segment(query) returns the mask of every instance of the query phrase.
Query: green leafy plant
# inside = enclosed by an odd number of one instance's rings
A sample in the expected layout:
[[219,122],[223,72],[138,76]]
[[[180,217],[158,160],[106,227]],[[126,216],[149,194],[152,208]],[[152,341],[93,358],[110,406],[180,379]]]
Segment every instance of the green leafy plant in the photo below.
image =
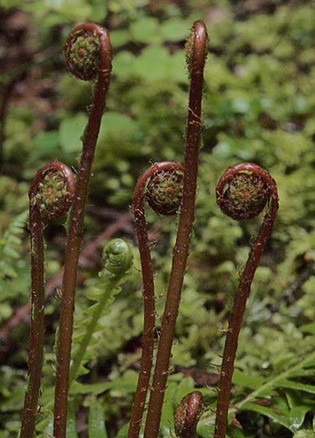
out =
[[95,301],[94,305],[88,307],[87,314],[81,319],[81,323],[75,327],[74,347],[72,355],[72,363],[70,368],[69,381],[70,386],[74,379],[80,377],[82,371],[82,361],[88,362],[94,354],[94,350],[92,347],[92,353],[88,351],[93,341],[97,343],[97,333],[102,329],[98,326],[100,320],[107,312],[115,296],[120,290],[120,282],[125,281],[128,272],[132,266],[132,254],[130,246],[123,239],[113,239],[106,244],[103,251],[103,256],[104,268],[99,274],[99,281],[94,286],[91,293],[89,295],[89,299]]
[[19,259],[19,254],[18,250],[22,247],[22,237],[27,220],[28,216],[28,211],[24,211],[17,216],[9,225],[3,234],[0,243],[0,278],[1,292],[4,293],[9,283],[9,280],[17,277],[17,272],[14,265],[14,261]]
[[[223,215],[215,202],[214,187],[227,165],[249,161],[269,170],[277,182],[281,204],[273,234],[263,253],[252,284],[240,333],[231,390],[227,433],[229,437],[274,436],[288,437],[311,436],[314,432],[313,363],[301,368],[294,368],[313,352],[314,340],[314,187],[314,97],[313,89],[315,8],[311,2],[240,2],[222,1],[152,2],[80,1],[80,8],[74,8],[72,0],[52,4],[41,0],[24,3],[6,0],[2,14],[2,77],[0,81],[1,192],[0,239],[9,249],[0,254],[2,270],[0,312],[4,324],[1,330],[0,434],[6,438],[17,437],[23,405],[27,360],[28,295],[30,279],[26,218],[15,231],[11,226],[27,206],[27,191],[35,172],[46,162],[57,158],[72,166],[80,152],[80,138],[87,120],[86,109],[90,104],[91,83],[76,81],[65,71],[59,49],[72,21],[95,20],[111,28],[111,41],[115,53],[111,91],[98,140],[90,185],[77,291],[73,352],[78,348],[77,326],[89,316],[87,308],[99,280],[97,276],[100,260],[95,241],[103,234],[107,226],[132,241],[131,215],[125,214],[126,221],[120,223],[121,213],[129,208],[136,179],[152,161],[182,161],[182,143],[187,97],[187,79],[183,66],[183,41],[192,22],[201,16],[211,30],[211,43],[206,66],[195,218],[180,308],[178,315],[159,432],[160,437],[174,436],[173,414],[182,397],[197,389],[202,393],[206,409],[197,423],[197,437],[213,438],[219,373],[226,325],[248,254],[248,246],[264,217],[238,222]],[[68,435],[88,434],[88,418],[94,402],[103,408],[102,421],[109,437],[126,437],[141,353],[142,319],[141,271],[138,253],[134,250],[135,266],[127,286],[104,311],[69,393]],[[41,403],[36,430],[40,436],[53,436],[53,406],[55,358],[53,347],[58,318],[63,252],[66,237],[63,225],[55,223],[45,226],[45,263],[47,282],[45,353]],[[157,345],[171,265],[169,254],[175,241],[178,218],[159,217],[147,209],[146,218],[155,283],[155,341]],[[273,379],[292,368],[293,372],[282,387]],[[252,394],[249,403],[241,404]]]

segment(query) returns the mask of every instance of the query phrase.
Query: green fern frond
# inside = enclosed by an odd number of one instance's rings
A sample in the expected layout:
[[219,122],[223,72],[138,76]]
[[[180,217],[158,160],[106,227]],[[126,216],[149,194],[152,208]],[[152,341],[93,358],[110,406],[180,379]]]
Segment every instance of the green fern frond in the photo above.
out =
[[7,290],[9,281],[17,277],[16,261],[20,257],[22,242],[21,236],[23,235],[28,216],[28,210],[25,210],[16,217],[9,225],[0,238],[0,295],[4,296],[3,292]]
[[85,366],[96,357],[100,340],[104,331],[104,325],[106,326],[104,319],[110,310],[110,306],[116,295],[121,291],[121,286],[126,280],[133,262],[132,252],[130,246],[123,239],[114,239],[106,244],[103,252],[104,268],[99,274],[99,278],[95,282],[89,289],[87,295],[89,300],[95,302],[85,310],[83,316],[76,322],[75,327],[73,341],[72,365],[70,371],[70,383],[79,376],[88,372]]
[[[234,375],[234,383],[240,387],[249,388],[253,390],[229,409],[229,416],[235,415],[238,411],[249,411],[257,413],[274,421],[294,433],[302,425],[307,414],[314,411],[314,400],[315,388],[313,384],[313,377],[315,372],[315,353],[313,349],[299,357],[294,357],[284,362],[288,366],[282,372],[271,375],[269,379],[264,380],[262,376],[250,376],[237,370]],[[211,438],[214,426],[214,413],[210,412],[204,415],[198,426],[198,433],[204,438]],[[268,400],[268,405],[261,405],[258,400]],[[304,383],[308,375],[311,377],[309,381],[312,383]],[[301,398],[298,394],[302,394]]]
[[[133,264],[133,258],[131,249],[128,243],[121,239],[113,239],[106,244],[103,251],[104,268],[99,273],[98,278],[93,279],[93,283],[87,286],[85,293],[91,305],[79,311],[79,315],[75,315],[75,323],[73,337],[72,362],[70,373],[70,384],[77,378],[89,372],[87,365],[96,358],[101,349],[100,344],[104,331],[107,327],[106,321],[106,317],[110,311],[110,307],[116,296],[120,291],[122,285],[126,280],[130,274],[130,270]],[[36,429],[38,435],[49,438],[52,434],[53,384],[51,371],[55,360],[55,353],[47,352],[45,357],[44,370],[47,379],[47,383],[43,390],[41,413]],[[69,405],[69,416],[67,426],[67,437],[74,436],[75,431],[73,426],[75,413],[75,402],[76,398],[70,400]],[[61,335],[57,329],[56,335],[56,339]],[[77,386],[73,385],[74,393]]]

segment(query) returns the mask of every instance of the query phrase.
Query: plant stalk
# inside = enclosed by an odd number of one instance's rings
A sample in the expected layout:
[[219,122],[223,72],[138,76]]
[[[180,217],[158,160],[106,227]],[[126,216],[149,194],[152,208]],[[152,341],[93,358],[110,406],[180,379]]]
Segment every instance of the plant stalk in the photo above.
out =
[[144,200],[144,193],[147,182],[156,172],[177,169],[184,171],[184,167],[178,163],[172,162],[163,162],[161,163],[155,163],[140,176],[136,185],[134,194],[133,207],[135,222],[135,227],[140,255],[143,284],[144,312],[144,324],[142,342],[142,354],[138,380],[132,412],[128,434],[128,438],[137,438],[139,435],[150,379],[153,355],[155,327],[155,306],[154,285],[153,266],[150,251],[150,246],[148,237],[145,217]]
[[30,337],[30,347],[28,369],[28,382],[25,397],[23,414],[20,434],[20,438],[30,438],[33,436],[40,392],[40,387],[43,358],[44,330],[44,302],[45,298],[44,275],[44,250],[43,227],[41,214],[39,208],[35,205],[30,204],[29,224],[31,247],[31,314]]
[[155,368],[144,433],[144,438],[154,438],[158,436],[161,414],[169,368],[170,358],[181,294],[186,267],[194,217],[194,210],[197,184],[198,156],[200,140],[201,120],[201,107],[203,84],[203,71],[206,57],[207,45],[207,33],[205,24],[201,21],[196,21],[193,26],[193,43],[190,64],[191,76],[187,125],[186,147],[185,152],[183,194],[179,218],[177,237],[173,253],[172,266],[162,323]]
[[74,177],[71,170],[67,166],[60,162],[55,161],[44,166],[37,172],[29,191],[29,223],[31,250],[31,312],[30,335],[30,347],[28,369],[28,383],[25,396],[24,407],[20,434],[20,438],[28,438],[33,437],[40,393],[40,386],[43,358],[44,334],[45,330],[44,321],[45,289],[44,249],[43,220],[55,219],[62,216],[67,212],[71,205],[74,188]]
[[83,147],[77,177],[76,188],[71,213],[65,260],[60,311],[60,324],[59,329],[60,337],[58,343],[55,392],[54,419],[54,435],[59,438],[66,437],[67,405],[69,387],[69,367],[70,367],[74,304],[78,264],[83,233],[84,219],[88,185],[91,173],[94,154],[109,85],[112,55],[109,36],[106,30],[94,24],[83,24],[83,28],[95,33],[99,40],[100,58],[98,76],[93,103],[83,139]]
[[268,189],[269,199],[269,208],[265,216],[257,238],[252,246],[244,269],[241,275],[239,286],[234,298],[234,301],[229,320],[221,368],[218,398],[217,403],[214,438],[225,438],[227,427],[227,421],[232,380],[233,373],[239,334],[241,327],[248,297],[255,272],[258,266],[260,258],[265,248],[267,242],[271,234],[278,208],[278,197],[276,184],[267,172],[252,163],[232,167],[225,173],[217,188],[217,198],[220,199],[220,192],[232,176],[242,170],[252,172],[260,177],[265,183]]

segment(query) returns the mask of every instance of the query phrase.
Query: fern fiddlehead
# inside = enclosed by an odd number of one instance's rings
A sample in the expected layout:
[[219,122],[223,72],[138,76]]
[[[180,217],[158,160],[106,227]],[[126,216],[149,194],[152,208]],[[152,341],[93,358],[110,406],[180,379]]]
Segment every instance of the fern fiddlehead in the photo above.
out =
[[252,163],[237,165],[228,169],[219,180],[216,191],[217,203],[225,214],[236,220],[254,219],[267,205],[268,207],[261,228],[249,254],[245,267],[240,276],[240,282],[235,297],[229,320],[221,368],[214,438],[225,438],[226,434],[229,403],[232,378],[239,334],[248,297],[250,292],[251,284],[261,256],[272,231],[278,208],[278,196],[276,183],[267,171]]
[[122,239],[118,238],[110,241],[105,245],[102,256],[104,263],[104,268],[99,274],[101,285],[97,292],[97,296],[94,297],[97,301],[93,308],[93,311],[89,315],[84,328],[85,332],[84,337],[80,340],[78,349],[74,354],[72,364],[70,370],[69,387],[76,376],[96,328],[98,322],[106,307],[107,309],[114,298],[119,291],[118,287],[125,278],[133,263],[133,257],[131,249],[128,243]]
[[[55,161],[44,166],[37,172],[29,192],[30,204],[30,211],[33,207],[39,209],[42,219],[54,220],[63,216],[69,209],[72,203],[75,187],[75,178],[70,168],[61,162]],[[32,226],[32,222],[30,219],[30,226]]]
[[44,273],[44,254],[43,221],[52,220],[56,219],[64,215],[70,208],[74,192],[75,180],[73,173],[67,166],[62,163],[56,161],[48,164],[41,168],[36,175],[29,191],[29,224],[31,247],[31,314],[30,337],[30,347],[28,369],[28,382],[25,397],[23,415],[20,436],[22,438],[32,437],[34,429],[36,413],[37,412],[40,388],[41,373],[43,358],[44,326],[44,302],[45,298]]
[[174,418],[174,422],[175,432],[177,438],[194,438],[196,433],[196,428],[200,417],[204,409],[203,403],[203,399],[202,395],[200,391],[193,391],[185,396],[180,402],[175,412]]
[[181,203],[183,187],[183,182],[184,168],[181,164],[169,162],[171,163],[160,163],[157,170],[153,172],[152,176],[149,178],[145,193],[145,197],[150,207],[158,214],[169,216],[174,215],[178,212]]
[[56,374],[54,416],[54,435],[60,438],[65,437],[66,431],[68,385],[73,325],[74,300],[77,277],[78,262],[82,237],[87,192],[102,115],[105,107],[105,101],[109,86],[112,54],[108,31],[97,24],[87,23],[75,27],[70,34],[65,45],[65,56],[69,70],[79,78],[85,80],[96,79],[94,99],[90,112],[87,126],[83,136],[83,145],[77,177],[76,188],[71,211],[63,279],[60,318],[60,338],[58,344]]
[[176,320],[178,312],[186,266],[193,223],[197,182],[198,159],[201,125],[201,107],[203,84],[203,74],[207,51],[207,32],[205,24],[201,21],[196,21],[193,26],[190,38],[187,47],[188,68],[190,76],[190,83],[184,167],[183,193],[179,217],[177,236],[173,253],[172,266],[164,311],[163,315],[155,368],[152,385],[144,434],[144,438],[154,438],[158,436],[161,413],[168,374],[171,351],[174,337]]
[[133,207],[135,226],[141,262],[143,285],[144,309],[144,324],[142,342],[142,355],[140,365],[139,375],[128,434],[128,438],[138,438],[150,379],[154,342],[155,316],[155,304],[153,270],[145,217],[144,201],[146,200],[153,210],[158,214],[171,215],[176,213],[180,206],[182,194],[184,168],[180,163],[172,162],[153,163],[138,179],[134,192]]

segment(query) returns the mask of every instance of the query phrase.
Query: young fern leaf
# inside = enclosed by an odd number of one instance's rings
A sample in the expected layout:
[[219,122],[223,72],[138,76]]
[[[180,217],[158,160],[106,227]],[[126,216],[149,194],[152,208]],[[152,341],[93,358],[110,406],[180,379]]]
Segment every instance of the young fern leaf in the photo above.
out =
[[69,209],[71,205],[74,191],[75,179],[71,169],[63,163],[56,161],[43,166],[37,173],[29,190],[29,224],[31,255],[31,308],[30,341],[28,368],[28,377],[20,434],[20,438],[28,438],[33,436],[39,398],[42,368],[45,324],[44,317],[45,291],[44,254],[44,222],[62,217]]
[[91,404],[89,409],[88,430],[89,434],[89,438],[108,438],[107,431],[106,431],[104,415],[104,410],[102,406],[99,401],[94,399]]
[[17,277],[17,272],[15,262],[20,256],[19,252],[22,242],[20,235],[23,235],[27,220],[28,216],[28,210],[26,210],[21,213],[15,218],[13,220],[6,229],[3,234],[0,238],[0,289],[1,293],[7,290],[9,280]]
[[223,212],[234,220],[245,220],[252,219],[261,213],[267,207],[265,215],[259,232],[251,248],[245,267],[241,273],[238,289],[235,295],[232,309],[230,315],[222,361],[217,406],[214,438],[224,438],[226,435],[228,412],[234,365],[238,343],[238,339],[246,306],[255,272],[258,266],[260,258],[265,248],[272,231],[278,208],[278,195],[276,183],[267,171],[252,163],[243,163],[229,168],[221,177],[216,188],[216,194],[217,202]]
[[113,239],[106,244],[103,251],[104,269],[99,273],[99,277],[90,293],[88,298],[96,302],[86,310],[84,318],[79,322],[75,329],[74,336],[74,349],[72,357],[72,364],[70,370],[69,386],[78,376],[86,373],[84,366],[88,362],[95,357],[98,344],[98,338],[97,334],[103,331],[100,321],[103,316],[109,312],[110,306],[116,295],[120,292],[122,283],[126,280],[133,263],[133,258],[131,249],[128,243],[121,239]]
[[72,403],[69,405],[68,412],[67,422],[66,429],[66,434],[67,438],[78,438],[78,435],[76,429],[76,419],[74,403]]
[[155,321],[155,306],[154,283],[153,266],[150,251],[150,246],[146,227],[145,212],[145,199],[156,214],[173,215],[179,210],[182,195],[184,168],[180,163],[172,162],[162,162],[151,165],[139,178],[135,187],[133,205],[135,224],[135,229],[137,237],[140,255],[143,284],[144,310],[143,336],[142,339],[142,353],[138,381],[131,416],[130,424],[128,434],[128,438],[138,438],[140,431],[147,393],[148,392],[153,356]]

